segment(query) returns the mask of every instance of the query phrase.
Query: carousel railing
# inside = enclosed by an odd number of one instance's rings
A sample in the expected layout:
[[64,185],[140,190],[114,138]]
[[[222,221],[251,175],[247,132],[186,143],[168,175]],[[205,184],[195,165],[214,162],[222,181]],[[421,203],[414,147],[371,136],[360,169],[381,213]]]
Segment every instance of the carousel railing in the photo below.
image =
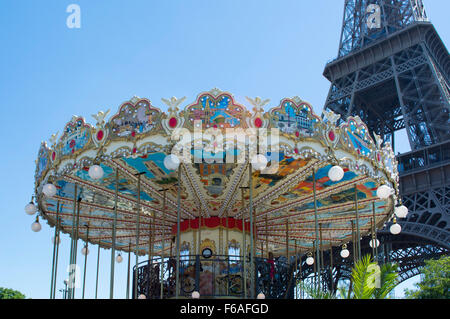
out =
[[[185,255],[180,257],[179,288],[179,297],[191,297],[192,291],[198,291],[203,298],[218,298],[222,297],[241,298],[248,298],[252,296],[250,289],[250,257],[245,257],[245,268],[244,266],[244,256],[216,255],[206,258],[200,255]],[[154,257],[150,264],[148,260],[137,264],[138,279],[137,284],[137,296],[143,294],[148,299],[173,298],[176,294],[176,256],[166,258]],[[276,299],[292,297],[293,286],[292,282],[294,270],[292,263],[288,263],[286,258],[281,257],[273,260],[255,257],[254,262],[255,290],[253,294],[254,298],[260,292],[265,294],[266,298]],[[132,298],[136,298],[134,288]],[[136,270],[136,265],[133,269],[134,277]]]

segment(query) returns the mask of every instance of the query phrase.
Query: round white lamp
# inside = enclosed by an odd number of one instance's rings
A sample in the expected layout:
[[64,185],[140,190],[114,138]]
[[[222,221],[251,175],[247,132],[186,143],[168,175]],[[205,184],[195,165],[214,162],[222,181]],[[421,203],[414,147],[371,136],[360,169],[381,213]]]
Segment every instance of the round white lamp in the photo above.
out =
[[344,171],[342,167],[338,166],[333,166],[328,172],[328,176],[331,181],[336,182],[342,180],[342,179],[344,176]]
[[347,250],[347,246],[345,243],[342,247],[342,249],[340,253],[340,254],[342,258],[346,258],[349,257],[350,253],[348,249]]
[[48,197],[53,197],[56,193],[56,188],[52,183],[48,183],[43,186],[43,193]]
[[400,233],[402,229],[400,225],[397,222],[395,217],[393,221],[394,223],[390,226],[390,230],[391,234],[396,235]]
[[32,222],[31,228],[33,232],[39,232],[41,229],[42,228],[38,218],[36,218],[36,220],[33,224]]
[[92,165],[89,169],[88,173],[91,179],[96,180],[98,180],[102,178],[104,174],[104,172],[103,168],[99,165]]
[[372,249],[373,248],[379,247],[380,243],[380,241],[378,239],[374,238],[369,241],[369,245]]
[[193,291],[191,297],[192,295],[192,299],[199,299],[200,297],[200,293],[197,291]]
[[123,260],[123,256],[122,258],[121,254],[118,254],[116,258],[116,262],[119,263],[121,263]]
[[311,256],[309,256],[306,260],[307,265],[311,266],[312,265],[314,264],[314,258]]
[[377,196],[381,199],[387,199],[391,194],[392,190],[389,186],[385,185],[381,185],[377,190]]
[[264,155],[260,154],[253,156],[251,160],[252,167],[256,170],[260,171],[264,170],[267,166],[267,162],[268,163],[267,159]]
[[399,218],[405,218],[408,214],[408,208],[406,206],[402,205],[397,207],[396,206],[394,213],[395,211],[395,215]]
[[140,294],[138,297],[138,299],[146,299],[146,296],[144,294]]
[[37,211],[37,208],[33,202],[33,199],[32,199],[29,204],[26,205],[24,209],[25,209],[26,214],[30,215],[34,215]]
[[170,154],[171,155],[167,155],[164,159],[164,166],[169,170],[175,170],[179,167],[180,163],[180,161],[178,157],[176,155]]

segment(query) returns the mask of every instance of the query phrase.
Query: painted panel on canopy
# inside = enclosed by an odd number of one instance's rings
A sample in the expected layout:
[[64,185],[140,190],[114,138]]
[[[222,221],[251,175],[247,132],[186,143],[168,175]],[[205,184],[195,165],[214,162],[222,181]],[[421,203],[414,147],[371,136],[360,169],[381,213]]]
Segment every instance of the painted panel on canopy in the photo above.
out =
[[314,129],[315,125],[321,120],[313,112],[311,107],[308,103],[301,101],[296,102],[291,99],[283,99],[278,107],[274,108],[270,111],[273,126],[279,128],[281,132],[289,134],[295,134],[298,138],[299,136],[306,137],[310,137],[317,134]]
[[66,156],[71,155],[81,150],[88,145],[91,140],[91,126],[85,123],[84,118],[80,117],[74,117],[65,127],[64,132],[59,141],[58,146],[61,156]]
[[[76,171],[75,176],[87,181],[100,185],[103,187],[112,191],[115,191],[116,187],[116,174],[114,169],[102,163],[100,164],[104,171],[104,175],[102,179],[94,182],[90,177],[88,173],[89,168],[85,167],[82,169]],[[134,181],[130,180],[119,173],[119,178],[118,182],[119,186],[118,189],[120,193],[137,198],[137,185]],[[147,193],[141,190],[141,200],[151,201],[152,199]]]
[[50,152],[45,143],[42,143],[38,153],[37,165],[36,172],[36,179],[40,179],[43,173],[47,171],[50,166],[49,167],[50,157]]
[[113,137],[132,137],[149,132],[159,125],[159,119],[161,115],[161,111],[153,107],[148,99],[140,99],[134,104],[131,102],[127,102],[122,104],[118,112],[110,119],[109,124]]
[[202,129],[213,128],[218,128],[222,129],[240,127],[247,127],[245,119],[247,112],[245,107],[234,102],[233,97],[228,93],[222,93],[218,96],[214,96],[209,93],[204,93],[200,95],[195,103],[190,105],[185,108],[185,114],[187,123],[192,127],[194,126],[194,121],[202,120]]

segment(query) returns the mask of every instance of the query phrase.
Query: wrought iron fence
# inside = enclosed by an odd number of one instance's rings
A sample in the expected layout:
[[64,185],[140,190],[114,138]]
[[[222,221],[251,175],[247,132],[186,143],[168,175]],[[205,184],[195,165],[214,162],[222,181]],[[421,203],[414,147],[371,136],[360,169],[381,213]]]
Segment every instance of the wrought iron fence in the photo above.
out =
[[[281,257],[276,259],[254,258],[254,269],[255,291],[251,295],[250,286],[250,258],[241,256],[223,255],[214,255],[208,258],[198,255],[187,255],[180,259],[179,284],[179,297],[191,297],[192,291],[198,291],[203,298],[231,297],[240,298],[254,297],[261,292],[268,298],[274,299],[291,297],[295,284],[293,280],[293,264],[289,264],[286,258]],[[147,261],[138,264],[137,296],[143,294],[149,299],[172,298],[176,296],[176,256],[162,259],[158,257],[153,258],[151,263]],[[136,298],[134,288],[132,298]],[[135,276],[136,267],[132,270]]]

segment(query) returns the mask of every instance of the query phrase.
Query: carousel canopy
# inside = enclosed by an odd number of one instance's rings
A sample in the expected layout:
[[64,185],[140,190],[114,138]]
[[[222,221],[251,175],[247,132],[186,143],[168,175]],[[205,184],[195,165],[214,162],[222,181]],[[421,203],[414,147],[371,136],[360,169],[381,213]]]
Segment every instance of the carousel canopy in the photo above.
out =
[[[178,110],[184,99],[162,99],[168,106],[168,112],[163,112],[147,99],[135,97],[121,105],[116,113],[106,120],[109,110],[92,116],[98,121],[92,126],[83,117],[73,116],[58,139],[54,134],[49,143],[43,142],[39,151],[35,176],[35,192],[40,213],[51,226],[55,225],[57,213],[60,218],[62,231],[71,235],[76,213],[79,224],[79,237],[106,248],[112,246],[112,230],[116,212],[116,249],[125,251],[138,249],[140,254],[146,254],[150,239],[154,244],[155,255],[160,254],[162,238],[166,241],[166,251],[177,221],[177,195],[181,197],[180,206],[181,222],[203,218],[231,218],[248,222],[251,203],[254,220],[256,242],[269,243],[269,250],[281,254],[288,250],[309,251],[316,239],[315,224],[315,212],[321,228],[323,243],[338,245],[350,241],[357,208],[361,235],[371,232],[371,218],[375,216],[377,228],[392,216],[395,199],[398,194],[398,174],[394,155],[390,146],[375,135],[375,142],[371,137],[365,124],[357,116],[343,120],[331,112],[325,112],[323,120],[312,112],[312,106],[297,97],[285,99],[265,113],[262,107],[269,103],[258,98],[247,99],[253,111],[236,102],[231,93],[214,90],[200,94],[194,102]],[[263,154],[268,161],[267,168],[260,170],[252,169],[252,190],[248,189],[252,154]],[[330,180],[329,171],[336,164],[343,168],[343,177],[337,181]],[[387,185],[394,191],[387,199],[381,199],[376,195],[379,185]],[[182,164],[174,167],[164,164],[168,154],[177,153]],[[43,186],[49,183],[56,185],[56,195],[48,196],[43,193]],[[99,165],[104,174],[98,179],[88,171],[94,165]],[[225,134],[232,129],[244,132],[245,139]],[[136,244],[137,215],[140,209],[140,241]],[[246,136],[245,132],[256,132],[256,138]]]

